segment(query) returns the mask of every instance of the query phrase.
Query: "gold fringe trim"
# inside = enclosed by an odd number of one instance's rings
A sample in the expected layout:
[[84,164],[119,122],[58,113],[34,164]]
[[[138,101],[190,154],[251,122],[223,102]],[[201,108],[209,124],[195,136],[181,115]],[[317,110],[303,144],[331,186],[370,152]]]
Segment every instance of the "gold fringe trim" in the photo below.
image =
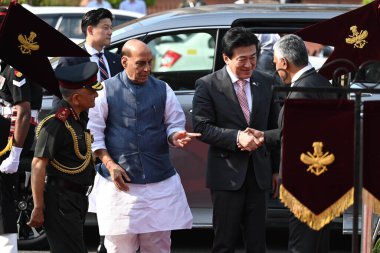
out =
[[6,153],[11,150],[13,143],[13,137],[12,137],[8,139],[8,142],[6,146],[3,150],[0,151],[0,157],[4,155]]
[[282,185],[280,187],[280,199],[283,204],[290,209],[293,214],[301,221],[307,224],[311,228],[315,230],[319,230],[329,223],[335,218],[339,216],[349,207],[353,204],[353,198],[354,188],[352,188],[346,193],[342,197],[321,213],[317,215],[305,206],[295,197]]
[[362,190],[362,198],[364,203],[368,202],[366,201],[371,201],[373,207],[372,212],[377,213],[375,214],[380,215],[380,200],[378,199],[368,191],[364,188]]

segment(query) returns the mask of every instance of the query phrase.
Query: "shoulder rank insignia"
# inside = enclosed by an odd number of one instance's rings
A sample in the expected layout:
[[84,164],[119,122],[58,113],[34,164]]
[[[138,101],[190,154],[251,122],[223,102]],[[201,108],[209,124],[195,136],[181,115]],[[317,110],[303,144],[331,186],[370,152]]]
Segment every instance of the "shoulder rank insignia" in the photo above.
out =
[[63,122],[65,122],[71,113],[70,109],[66,107],[62,107],[56,112],[55,117],[57,118]]
[[364,39],[366,39],[368,35],[368,31],[366,30],[361,30],[359,33],[356,25],[352,26],[350,28],[352,35],[349,35],[349,37],[345,39],[345,40],[347,44],[353,44],[354,46],[354,48],[363,48],[368,42]]
[[300,157],[300,159],[304,164],[309,165],[307,171],[318,176],[327,171],[327,167],[325,166],[329,165],[334,162],[335,158],[336,157],[332,154],[328,154],[330,153],[328,152],[323,153],[322,149],[323,147],[323,143],[321,142],[314,142],[312,146],[313,146],[314,150],[314,153],[307,152],[307,154],[302,153]]
[[19,71],[15,69],[14,70],[14,75],[19,78],[21,78],[23,74]]
[[39,45],[34,40],[37,36],[37,34],[35,32],[31,31],[29,37],[26,37],[26,35],[19,34],[18,36],[18,40],[20,43],[19,47],[22,54],[31,54],[32,50],[34,51],[39,50]]

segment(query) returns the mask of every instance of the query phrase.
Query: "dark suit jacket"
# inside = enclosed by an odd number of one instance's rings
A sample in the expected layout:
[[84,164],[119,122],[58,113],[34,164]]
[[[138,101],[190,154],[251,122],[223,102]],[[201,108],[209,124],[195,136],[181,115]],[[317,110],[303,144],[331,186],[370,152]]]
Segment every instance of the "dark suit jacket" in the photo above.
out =
[[[121,58],[119,55],[109,52],[105,50],[104,52],[104,56],[106,57],[109,67],[111,73],[111,77],[114,76],[124,70],[121,64]],[[59,60],[57,67],[69,66],[78,64],[91,61],[89,57],[61,57]]]
[[[201,78],[196,81],[196,88],[193,100],[193,123],[194,131],[203,134],[200,138],[203,142],[210,144],[209,147],[206,179],[208,188],[215,190],[236,190],[240,188],[244,182],[247,171],[250,154],[248,151],[240,151],[237,145],[237,138],[238,130],[243,130],[248,127],[239,103],[230,78],[225,68]],[[272,81],[271,77],[263,73],[255,71],[252,76],[250,82],[252,97],[252,108],[251,119],[249,127],[263,131],[269,129],[276,129],[279,109],[279,105],[273,101],[275,100],[271,87]],[[275,155],[264,145],[252,152],[252,158],[255,175],[258,184],[261,189],[268,189],[271,185],[272,174],[278,172],[278,159],[279,152]]]

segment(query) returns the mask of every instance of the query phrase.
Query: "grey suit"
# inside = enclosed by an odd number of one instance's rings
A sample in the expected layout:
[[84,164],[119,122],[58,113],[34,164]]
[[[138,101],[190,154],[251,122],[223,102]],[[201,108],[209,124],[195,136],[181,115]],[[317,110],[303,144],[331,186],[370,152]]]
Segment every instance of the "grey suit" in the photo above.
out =
[[[327,253],[329,250],[329,230],[328,225],[319,231],[312,230],[305,224],[301,222],[293,215],[291,215],[289,225],[289,239],[288,250],[292,253]],[[293,87],[331,87],[329,81],[317,73],[314,68],[312,68],[301,75],[299,79],[295,82]],[[330,93],[297,92],[290,92],[287,97],[287,99],[335,99],[337,98],[336,94]],[[281,142],[281,134],[283,122],[283,112],[284,108],[282,108],[280,112],[279,121],[279,129],[266,132],[265,134],[266,144],[279,146]]]
[[272,174],[278,172],[278,152],[270,150],[264,145],[252,152],[240,151],[237,145],[237,137],[238,131],[249,127],[260,130],[276,129],[279,109],[279,105],[275,103],[271,87],[272,81],[271,77],[255,70],[250,80],[250,85],[252,97],[252,109],[249,126],[245,119],[226,68],[224,68],[196,81],[196,88],[193,103],[193,121],[194,131],[202,134],[200,139],[209,145],[206,182],[211,191],[214,208],[214,227],[218,240],[214,240],[213,252],[232,252],[241,224],[243,227],[243,231],[249,252],[265,252],[265,220],[268,195],[271,184]]

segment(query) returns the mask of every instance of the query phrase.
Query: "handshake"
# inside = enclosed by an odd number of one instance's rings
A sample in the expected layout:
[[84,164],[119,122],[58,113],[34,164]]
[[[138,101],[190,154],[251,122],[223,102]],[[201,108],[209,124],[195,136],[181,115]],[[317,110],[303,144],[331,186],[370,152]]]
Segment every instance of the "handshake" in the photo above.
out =
[[239,131],[237,139],[237,147],[243,151],[253,151],[260,147],[264,142],[264,132],[251,128],[247,128],[243,131]]

